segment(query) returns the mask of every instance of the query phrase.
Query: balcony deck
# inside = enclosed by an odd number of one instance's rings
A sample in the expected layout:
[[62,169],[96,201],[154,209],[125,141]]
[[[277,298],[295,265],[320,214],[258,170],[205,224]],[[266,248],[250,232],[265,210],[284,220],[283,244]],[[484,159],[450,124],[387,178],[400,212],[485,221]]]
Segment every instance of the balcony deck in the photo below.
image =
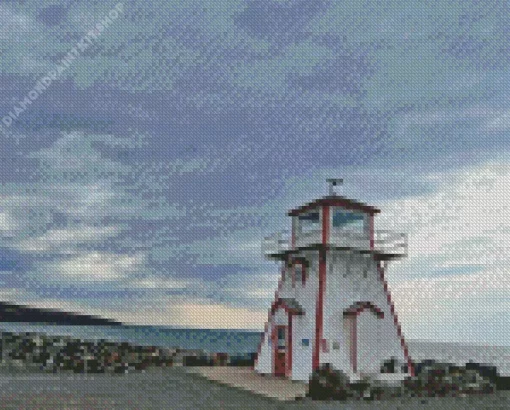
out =
[[[347,230],[331,229],[329,237],[329,241],[326,245],[328,249],[339,249],[357,251],[355,252],[373,254],[376,259],[381,260],[387,260],[407,256],[407,238],[406,234],[380,230],[374,232],[374,242],[371,248],[370,239],[366,234]],[[278,232],[265,238],[262,245],[263,255],[268,258],[285,259],[287,254],[297,253],[299,250],[310,249],[317,249],[322,247],[322,230],[315,230],[305,233],[303,233],[296,237],[294,250],[292,247],[291,242],[290,232],[286,231]]]

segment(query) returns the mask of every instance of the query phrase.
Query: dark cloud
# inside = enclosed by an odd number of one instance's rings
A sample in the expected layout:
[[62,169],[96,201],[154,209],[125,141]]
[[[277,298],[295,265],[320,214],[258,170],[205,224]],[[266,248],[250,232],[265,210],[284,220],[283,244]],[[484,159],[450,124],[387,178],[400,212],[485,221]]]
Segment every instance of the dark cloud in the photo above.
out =
[[11,272],[22,270],[20,269],[26,268],[29,264],[23,257],[23,255],[18,252],[14,250],[9,248],[4,247],[0,249],[0,272],[13,271]]
[[310,36],[308,25],[313,18],[328,8],[330,1],[322,0],[306,0],[283,2],[277,2],[269,0],[259,1],[255,0],[251,0],[243,12],[239,14],[235,17],[236,24],[258,38],[265,39],[283,45],[301,41]]
[[357,96],[362,96],[364,83],[369,76],[374,73],[374,68],[368,56],[359,55],[353,55],[345,54],[338,57],[333,61],[328,62],[313,70],[312,74],[288,74],[289,87],[297,87],[304,91],[332,92]]
[[38,20],[49,26],[54,26],[59,24],[63,22],[67,14],[68,8],[62,5],[54,4],[56,5],[51,5],[42,9],[39,13],[37,17]]

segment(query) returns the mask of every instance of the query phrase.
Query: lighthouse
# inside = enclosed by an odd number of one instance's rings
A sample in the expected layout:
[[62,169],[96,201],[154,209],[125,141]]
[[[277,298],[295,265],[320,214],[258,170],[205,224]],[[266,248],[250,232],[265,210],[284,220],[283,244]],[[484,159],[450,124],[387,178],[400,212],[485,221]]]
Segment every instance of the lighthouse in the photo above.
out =
[[402,379],[413,372],[412,365],[385,277],[389,262],[407,255],[407,239],[405,234],[374,229],[374,218],[381,211],[373,206],[335,194],[335,187],[343,181],[339,179],[329,179],[330,189],[328,195],[288,211],[291,221],[291,231],[278,232],[264,239],[263,254],[280,265],[281,275],[275,297],[269,310],[268,319],[259,345],[255,368],[258,373],[284,376],[293,380],[308,381],[313,371],[326,363],[344,372],[353,380],[366,376],[377,378],[381,376],[383,364],[390,360],[396,361],[395,376]]

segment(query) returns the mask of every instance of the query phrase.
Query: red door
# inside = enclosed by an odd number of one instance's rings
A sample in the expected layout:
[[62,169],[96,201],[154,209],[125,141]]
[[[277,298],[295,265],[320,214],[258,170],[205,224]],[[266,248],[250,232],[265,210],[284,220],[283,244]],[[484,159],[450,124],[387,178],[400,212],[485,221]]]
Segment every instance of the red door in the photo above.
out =
[[277,376],[285,376],[286,368],[286,362],[287,340],[287,335],[286,326],[275,326],[273,332],[274,359],[274,374]]

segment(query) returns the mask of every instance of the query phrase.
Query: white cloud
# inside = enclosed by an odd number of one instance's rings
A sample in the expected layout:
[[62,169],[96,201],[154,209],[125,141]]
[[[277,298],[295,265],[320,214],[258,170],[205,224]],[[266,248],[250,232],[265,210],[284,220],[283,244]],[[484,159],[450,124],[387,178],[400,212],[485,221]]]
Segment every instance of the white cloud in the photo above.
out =
[[[49,70],[55,68],[55,64],[48,61],[47,56],[48,48],[55,48],[54,42],[49,41],[49,34],[45,27],[41,24],[31,15],[27,14],[23,14],[4,4],[0,4],[0,39],[2,51],[2,67],[5,72],[31,74],[35,73],[44,74]],[[21,50],[18,46],[21,38],[23,42],[23,48]],[[29,92],[28,88],[25,92]]]
[[436,179],[438,183],[436,192],[429,195],[416,196],[381,205],[383,212],[376,219],[376,228],[403,231],[409,235],[409,251],[410,259],[422,256],[447,257],[449,264],[460,263],[487,263],[506,262],[510,254],[507,242],[510,225],[510,193],[507,188],[510,175],[510,165],[501,163],[489,163],[483,166],[466,170],[460,173],[432,174],[428,179]]
[[[269,301],[268,306],[272,299],[274,298],[275,290],[270,288],[266,288],[262,289],[250,289],[245,292],[245,296],[249,298],[261,299]],[[236,290],[239,291],[241,290]]]
[[131,281],[128,286],[135,288],[151,290],[173,290],[186,289],[192,282],[170,278],[145,278]]
[[197,299],[190,300],[181,296],[152,295],[149,297],[132,300],[121,299],[101,300],[99,304],[89,300],[62,300],[55,298],[39,298],[26,295],[16,299],[16,303],[23,303],[35,307],[76,312],[108,318],[130,324],[161,326],[176,326],[189,328],[244,329],[250,330],[257,329],[262,330],[267,319],[267,308],[253,309],[242,307],[235,307],[211,302],[207,300]]
[[150,300],[141,300],[136,302],[136,306],[111,313],[118,319],[125,323],[157,325],[163,326],[167,325],[197,328],[238,329],[262,329],[267,318],[267,309],[250,309],[242,307],[233,307],[198,299],[190,300],[177,299],[173,298],[161,298]]
[[251,298],[258,299],[267,299],[267,305],[269,306],[274,296],[275,291],[277,287],[280,274],[279,268],[275,264],[273,273],[255,273],[246,275],[235,276],[230,279],[227,286],[222,290],[234,296],[241,296],[247,300]]
[[[397,118],[395,133],[398,137],[397,143],[404,146],[408,145],[413,146],[421,142],[412,137],[411,127],[426,126],[449,125],[460,122],[468,122],[477,123],[471,127],[478,127],[481,132],[502,131],[506,130],[510,128],[510,111],[492,107],[486,104],[477,104],[453,110],[436,110],[408,113]],[[469,77],[470,85],[476,84],[480,80],[475,76]]]
[[0,212],[0,236],[3,238],[10,238],[14,237],[18,229],[18,225],[14,217],[8,212]]
[[170,312],[176,315],[173,317],[179,317],[182,324],[193,327],[208,328],[216,328],[257,329],[263,328],[263,325],[267,319],[267,310],[253,310],[245,308],[236,308],[218,304],[189,303],[170,307]]
[[0,288],[0,298],[4,303],[12,302],[19,299],[17,298],[26,290],[19,288]]
[[[0,197],[0,205],[2,212],[0,223],[0,231],[4,230],[25,247],[30,243],[34,244],[38,240],[24,241],[28,238],[38,234],[42,234],[52,222],[52,212],[56,211],[82,223],[95,224],[101,215],[112,215],[135,214],[136,207],[120,203],[119,196],[107,183],[103,182],[84,184],[61,182],[62,183],[25,184],[23,192],[17,185],[5,186],[4,195]],[[42,239],[48,238],[56,243],[59,235],[64,239],[71,239],[69,235],[87,236],[86,227],[72,227],[65,230],[47,233]],[[107,233],[99,230],[98,234],[103,235]]]
[[190,245],[189,250],[198,256],[196,263],[205,265],[216,264],[252,266],[260,266],[265,263],[262,252],[262,243],[263,235],[260,229],[239,231],[233,233],[226,236],[217,237],[212,243],[210,240],[199,240],[193,241]]
[[[127,191],[115,184],[120,176],[137,170],[132,167],[119,164],[101,155],[93,146],[92,142],[99,142],[113,148],[132,149],[143,146],[143,141],[135,139],[117,138],[107,135],[89,135],[82,132],[66,133],[49,147],[30,154],[30,158],[38,158],[40,165],[39,171],[44,177],[44,181],[37,183],[24,183],[22,188],[17,184],[4,184],[0,198],[0,236],[6,244],[9,238],[9,246],[16,246],[25,251],[57,250],[57,246],[61,246],[64,253],[69,253],[71,242],[95,240],[92,236],[96,233],[99,240],[115,235],[116,231],[88,228],[69,227],[65,230],[45,232],[52,223],[54,212],[62,214],[74,224],[97,225],[106,216],[121,219],[142,218],[148,221],[171,217],[177,219],[185,215],[186,211],[181,207],[161,201],[158,207],[152,206],[154,201],[142,199],[136,190]],[[156,181],[141,181],[140,185],[148,185],[151,190]],[[90,235],[85,230],[91,229]]]
[[78,226],[65,229],[54,229],[49,231],[38,237],[23,239],[14,245],[18,250],[29,252],[57,252],[69,254],[71,252],[75,252],[75,246],[80,243],[100,241],[116,235],[121,231],[116,227],[104,227]]
[[[471,120],[479,122],[480,130],[485,132],[496,131],[504,131],[510,129],[510,110],[502,109],[485,104],[477,104],[454,110],[436,110],[412,113],[405,114],[398,118],[397,127],[397,134],[402,138],[399,142],[404,143],[415,144],[416,142],[410,137],[409,128],[415,126],[425,126],[453,124],[460,121],[465,122]],[[470,85],[478,83],[479,79],[475,76],[469,77]]]
[[129,255],[122,255],[104,252],[94,252],[86,254],[72,257],[72,258],[43,265],[43,269],[48,273],[46,279],[50,281],[67,282],[97,282],[118,281],[126,278],[131,274],[139,270],[145,264],[145,258],[143,254]]
[[[504,308],[501,301],[510,297],[510,194],[508,190],[508,181],[510,177],[510,164],[501,162],[491,162],[457,172],[435,174],[428,177],[437,181],[437,190],[431,194],[412,197],[381,204],[382,213],[376,218],[376,229],[388,229],[409,233],[409,251],[407,259],[390,264],[387,273],[395,302],[404,329],[411,329],[410,338],[426,338],[429,331],[445,335],[457,328],[477,320],[484,322],[484,315],[491,315],[498,311],[503,315],[508,315],[508,306]],[[426,328],[432,321],[435,326]],[[500,330],[493,328],[494,334]]]
[[211,302],[207,300],[197,299],[190,300],[181,296],[172,296],[156,295],[135,300],[113,299],[94,301],[85,299],[65,300],[57,298],[41,298],[23,289],[6,289],[0,291],[3,300],[7,300],[33,307],[79,313],[112,319],[128,324],[163,326],[175,326],[195,328],[206,328],[227,329],[231,328],[244,329],[262,329],[267,318],[267,309],[252,309],[241,307],[233,307]]
[[486,130],[498,131],[507,130],[510,128],[510,111],[495,111],[489,118],[489,119],[485,125]]
[[128,146],[133,145],[133,142],[119,138],[117,141],[108,135],[102,135],[86,134],[81,131],[66,132],[50,146],[28,155],[29,158],[38,158],[44,165],[46,170],[51,170],[51,172],[61,172],[70,171],[96,173],[109,171],[117,174],[123,171],[129,171],[128,167],[116,162],[109,160],[100,154],[100,152],[93,148],[93,143],[100,142],[111,145],[120,146],[124,143]]
[[28,16],[21,14],[13,12],[10,8],[0,4],[0,40],[13,38],[11,37],[25,34],[33,28],[34,22]]

